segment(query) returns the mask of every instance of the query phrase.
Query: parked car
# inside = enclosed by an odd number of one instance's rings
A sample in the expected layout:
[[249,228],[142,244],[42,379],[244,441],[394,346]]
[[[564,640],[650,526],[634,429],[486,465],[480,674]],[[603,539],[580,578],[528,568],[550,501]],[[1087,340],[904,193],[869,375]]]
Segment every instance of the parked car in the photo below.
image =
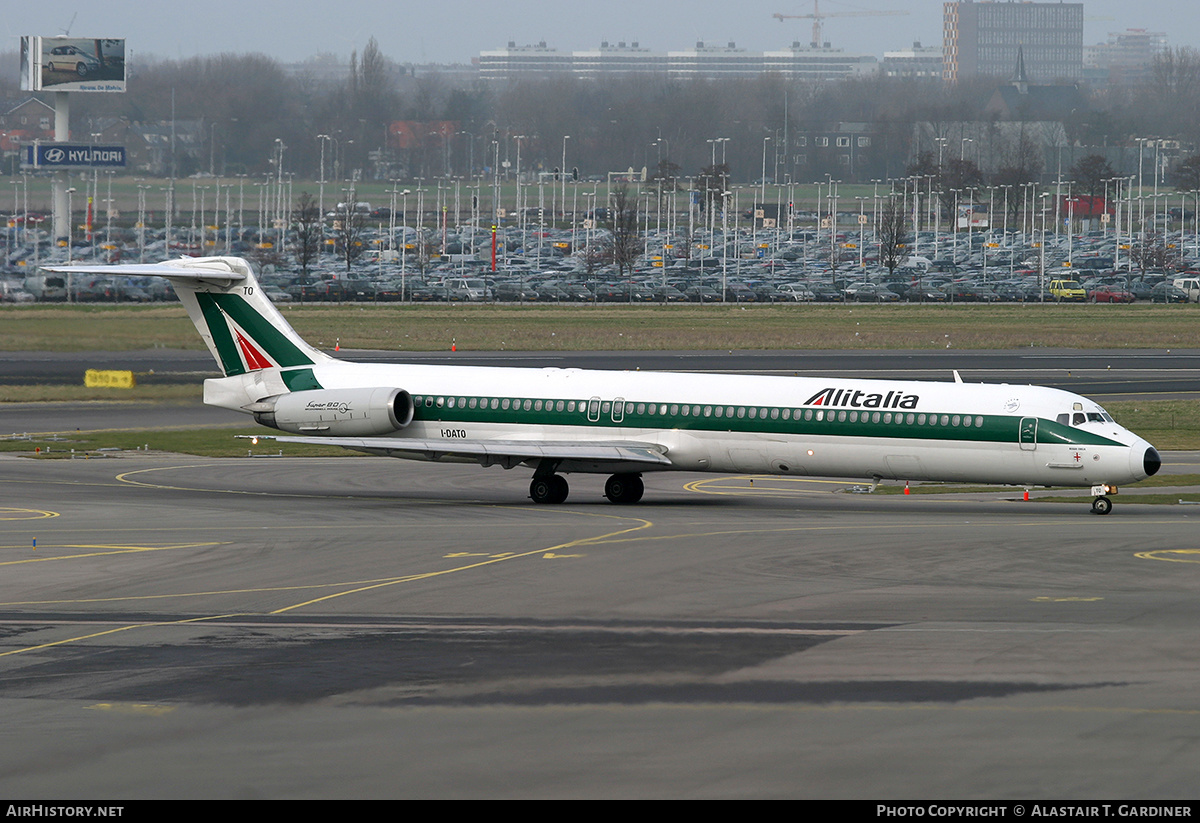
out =
[[1151,289],[1149,299],[1152,302],[1165,303],[1184,303],[1189,302],[1188,293],[1165,281],[1157,284]]
[[1089,301],[1095,303],[1131,303],[1135,301],[1134,295],[1130,292],[1120,287],[1108,285],[1104,285],[1093,289],[1088,295]]
[[1048,286],[1048,293],[1057,302],[1086,302],[1088,295],[1078,281],[1069,279],[1053,279]]
[[101,67],[100,61],[93,55],[86,52],[74,45],[60,45],[52,48],[43,55],[43,66],[48,71],[56,71],[73,72],[80,77],[86,77],[99,71]]

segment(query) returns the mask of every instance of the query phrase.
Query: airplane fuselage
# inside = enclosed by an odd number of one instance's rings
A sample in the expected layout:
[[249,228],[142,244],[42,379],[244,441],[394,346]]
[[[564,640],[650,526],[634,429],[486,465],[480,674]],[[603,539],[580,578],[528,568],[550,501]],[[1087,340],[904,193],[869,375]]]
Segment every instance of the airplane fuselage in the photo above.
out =
[[[661,450],[670,462],[630,470],[682,470],[1071,486],[1118,485],[1143,479],[1157,469],[1157,455],[1148,442],[1120,426],[1094,402],[1066,391],[1034,386],[592,370],[361,364],[338,362],[315,364],[304,378],[304,386],[326,390],[306,432],[319,436],[324,424],[357,412],[329,400],[366,386],[404,389],[412,398],[412,419],[401,429],[384,434],[388,440],[445,441],[447,453],[430,455],[438,459],[476,460],[451,453],[460,441],[625,442],[649,445]],[[613,465],[566,459],[557,464],[560,472],[612,472]]]

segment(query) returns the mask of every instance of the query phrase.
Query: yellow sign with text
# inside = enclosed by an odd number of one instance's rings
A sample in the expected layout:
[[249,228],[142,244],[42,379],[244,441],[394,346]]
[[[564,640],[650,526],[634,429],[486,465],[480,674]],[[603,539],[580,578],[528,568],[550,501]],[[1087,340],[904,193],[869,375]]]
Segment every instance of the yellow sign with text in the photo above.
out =
[[90,369],[85,372],[85,387],[94,388],[100,387],[109,388],[133,389],[136,385],[136,380],[132,371],[118,370],[100,370]]

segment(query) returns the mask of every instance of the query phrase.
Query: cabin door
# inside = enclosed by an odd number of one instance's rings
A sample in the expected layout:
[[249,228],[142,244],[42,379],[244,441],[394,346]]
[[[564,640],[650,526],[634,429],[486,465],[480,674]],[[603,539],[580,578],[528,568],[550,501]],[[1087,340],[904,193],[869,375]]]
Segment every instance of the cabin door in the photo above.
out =
[[1019,429],[1019,442],[1021,450],[1030,451],[1036,450],[1037,418],[1029,417],[1021,418]]

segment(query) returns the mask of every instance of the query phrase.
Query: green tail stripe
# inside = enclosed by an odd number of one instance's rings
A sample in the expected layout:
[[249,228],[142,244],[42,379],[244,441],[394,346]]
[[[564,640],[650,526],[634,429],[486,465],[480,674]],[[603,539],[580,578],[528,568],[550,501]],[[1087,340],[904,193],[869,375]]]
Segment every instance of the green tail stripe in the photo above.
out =
[[[214,324],[209,307],[218,314],[222,312],[235,321],[270,358],[283,367],[313,365],[314,361],[273,325],[250,306],[241,296],[236,294],[198,293],[197,297],[208,322],[227,374],[239,374],[244,372],[236,345],[223,322]],[[227,360],[227,350],[238,364],[235,371],[230,369]],[[220,336],[214,330],[218,326],[223,330]]]
[[236,344],[230,332],[224,315],[212,299],[212,295],[204,293],[197,293],[196,297],[217,351],[224,374],[228,376],[240,375],[246,372]]
[[297,369],[289,371],[282,371],[281,376],[285,384],[290,391],[299,391],[323,388],[316,379],[312,369]]

